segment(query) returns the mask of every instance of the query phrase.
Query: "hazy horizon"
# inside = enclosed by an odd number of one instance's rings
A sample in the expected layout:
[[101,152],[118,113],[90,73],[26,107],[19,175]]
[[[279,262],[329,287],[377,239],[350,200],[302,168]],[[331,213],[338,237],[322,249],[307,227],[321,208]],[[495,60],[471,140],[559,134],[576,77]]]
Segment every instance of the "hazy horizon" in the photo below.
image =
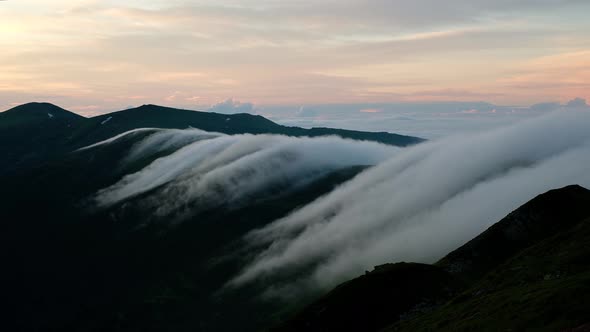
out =
[[[214,105],[207,106],[183,107],[189,110],[213,112],[225,114],[247,113],[261,115],[279,124],[304,128],[323,127],[376,132],[388,132],[430,139],[436,139],[448,136],[497,128],[549,113],[553,111],[570,109],[590,111],[590,107],[584,99],[576,98],[564,104],[554,102],[536,104],[527,107],[517,106],[503,106],[482,102],[425,102],[334,104],[305,105],[261,106],[229,99]],[[113,112],[140,106],[140,105],[106,111],[80,111],[76,113],[89,117],[98,116]]]

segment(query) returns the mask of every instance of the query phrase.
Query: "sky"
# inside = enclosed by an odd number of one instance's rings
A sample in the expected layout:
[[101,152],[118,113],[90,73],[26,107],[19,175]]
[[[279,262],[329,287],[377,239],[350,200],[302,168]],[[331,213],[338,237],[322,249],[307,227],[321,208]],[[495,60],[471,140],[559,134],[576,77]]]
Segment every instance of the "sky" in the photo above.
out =
[[484,101],[502,105],[527,105],[550,101],[564,103],[576,97],[590,99],[590,2],[586,0],[416,0],[412,1],[390,0],[214,0],[125,1],[0,0],[0,109],[31,101],[49,101],[76,112],[91,115],[149,103],[196,109],[230,100],[249,105],[301,105],[462,101]]

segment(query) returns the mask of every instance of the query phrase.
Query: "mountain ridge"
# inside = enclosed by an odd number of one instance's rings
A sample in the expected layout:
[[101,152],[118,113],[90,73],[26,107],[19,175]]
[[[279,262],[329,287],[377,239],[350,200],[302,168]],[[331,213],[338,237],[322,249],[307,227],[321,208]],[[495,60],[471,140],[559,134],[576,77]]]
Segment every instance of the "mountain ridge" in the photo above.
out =
[[[299,127],[285,126],[276,123],[268,119],[261,115],[248,113],[243,113],[227,114],[215,112],[196,110],[191,110],[164,106],[153,104],[144,104],[140,106],[88,117],[70,111],[48,102],[30,102],[13,107],[0,113],[0,121],[2,121],[2,114],[9,114],[13,115],[31,111],[40,112],[48,112],[52,110],[56,110],[79,119],[90,120],[94,122],[102,122],[109,118],[113,118],[116,116],[140,113],[145,112],[161,112],[163,111],[176,112],[193,115],[197,114],[202,115],[211,115],[216,117],[220,120],[230,121],[233,119],[242,119],[253,118],[263,122],[267,125],[275,126],[277,128],[287,128],[293,130],[291,133],[295,133],[297,137],[302,135],[296,130],[305,130],[310,131],[310,137],[323,136],[327,130],[334,130],[340,133],[359,133],[382,134],[391,135],[408,140],[400,143],[401,146],[418,143],[425,140],[421,138],[382,131],[365,131],[340,129],[325,127],[312,127],[308,129]],[[398,144],[391,143],[393,146]]]
[[0,118],[5,116],[26,113],[40,113],[51,112],[55,112],[55,114],[64,115],[75,118],[87,118],[74,112],[69,111],[54,104],[47,102],[30,102],[24,104],[18,105],[11,108],[0,113]]
[[[0,113],[0,149],[4,156],[4,160],[0,162],[0,174],[9,174],[42,165],[45,161],[59,158],[64,154],[115,136],[134,129],[145,128],[158,128],[181,129],[193,128],[227,134],[270,134],[300,137],[308,136],[313,137],[334,135],[349,139],[373,141],[385,144],[403,147],[423,142],[422,138],[382,132],[366,132],[327,128],[315,128],[309,129],[283,126],[261,116],[246,113],[226,114],[178,109],[150,104],[88,118],[81,116],[49,103],[35,102],[17,106]],[[14,147],[14,142],[19,142],[18,146]]]

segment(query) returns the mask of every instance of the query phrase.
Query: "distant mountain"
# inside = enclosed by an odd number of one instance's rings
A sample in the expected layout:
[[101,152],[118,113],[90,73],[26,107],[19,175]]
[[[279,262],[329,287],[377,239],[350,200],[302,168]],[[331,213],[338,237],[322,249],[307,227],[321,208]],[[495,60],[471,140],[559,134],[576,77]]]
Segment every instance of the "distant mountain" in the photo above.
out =
[[380,266],[360,277],[343,284],[278,327],[273,331],[499,331],[514,330],[557,331],[586,326],[590,323],[590,214],[590,190],[577,186],[570,186],[542,194],[519,208],[478,236],[433,265],[399,263]]
[[398,146],[407,146],[424,141],[419,138],[382,132],[377,133],[325,128],[306,129],[279,125],[259,115],[243,114],[234,114],[230,115],[177,109],[153,105],[147,105],[90,118],[85,118],[48,103],[28,103],[0,113],[0,148],[3,158],[0,162],[0,175],[4,173],[20,172],[24,169],[37,166],[50,159],[60,158],[65,153],[109,138],[133,129],[144,128],[173,128],[180,129],[193,128],[227,134],[276,134],[299,137],[304,136],[313,137],[335,135],[345,138],[372,141]]

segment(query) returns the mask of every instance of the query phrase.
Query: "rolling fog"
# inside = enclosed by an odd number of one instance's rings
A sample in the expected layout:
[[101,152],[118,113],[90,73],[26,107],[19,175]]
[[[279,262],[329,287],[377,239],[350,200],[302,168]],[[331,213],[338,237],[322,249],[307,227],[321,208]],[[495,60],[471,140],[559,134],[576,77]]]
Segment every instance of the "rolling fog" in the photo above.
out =
[[229,283],[229,287],[239,287],[263,280],[269,284],[265,296],[280,297],[327,289],[386,262],[409,261],[432,263],[472,238],[533,197],[548,190],[572,184],[590,187],[590,111],[560,111],[493,130],[449,137],[402,149],[376,143],[352,141],[335,137],[297,138],[269,135],[228,135],[181,131],[160,131],[137,144],[130,156],[134,158],[161,148],[163,144],[182,147],[172,154],[158,159],[137,173],[128,175],[118,183],[97,193],[96,201],[99,206],[107,206],[159,187],[150,204],[158,204],[158,214],[165,215],[190,204],[232,204],[251,198],[271,188],[300,186],[328,171],[355,165],[375,165],[328,194],[261,229],[253,231],[244,238],[252,250],[259,250],[259,254]]
[[162,146],[185,145],[168,156],[158,159],[140,171],[126,176],[119,182],[98,192],[95,199],[98,206],[108,206],[164,185],[154,198],[144,203],[157,206],[157,214],[165,216],[186,205],[211,207],[220,204],[235,204],[248,199],[256,198],[271,190],[289,190],[306,184],[331,171],[357,165],[375,165],[391,157],[400,151],[400,148],[372,142],[361,142],[334,137],[308,138],[298,138],[275,135],[237,135],[207,134],[201,131],[165,130],[149,136],[135,146],[123,163],[162,150]]

